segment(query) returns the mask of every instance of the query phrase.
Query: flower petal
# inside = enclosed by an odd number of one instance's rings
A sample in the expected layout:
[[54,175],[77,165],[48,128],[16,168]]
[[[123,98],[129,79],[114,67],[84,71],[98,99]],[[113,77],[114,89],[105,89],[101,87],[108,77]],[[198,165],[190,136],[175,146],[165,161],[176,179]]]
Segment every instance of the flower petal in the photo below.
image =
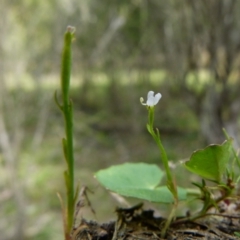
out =
[[148,99],[146,103],[148,106],[154,106],[154,97],[152,97]]
[[156,105],[158,103],[162,96],[160,93],[157,93],[154,98],[154,105]]
[[153,106],[154,104],[154,92],[153,91],[149,91],[147,96],[147,100],[146,105],[149,106]]
[[158,103],[162,96],[160,93],[157,93],[154,97],[154,93],[153,91],[149,91],[147,97],[147,99],[146,103],[143,103],[144,100],[141,96],[140,101],[142,105],[146,105],[150,107],[152,107]]
[[152,97],[154,97],[154,92],[153,91],[149,91],[147,96],[147,100],[148,99]]

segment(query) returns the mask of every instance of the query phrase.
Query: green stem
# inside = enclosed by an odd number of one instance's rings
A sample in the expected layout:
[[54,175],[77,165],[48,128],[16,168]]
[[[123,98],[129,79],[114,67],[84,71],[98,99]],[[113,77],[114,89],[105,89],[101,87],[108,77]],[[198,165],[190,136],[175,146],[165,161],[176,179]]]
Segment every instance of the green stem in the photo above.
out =
[[147,126],[147,128],[149,132],[152,136],[157,144],[158,148],[159,148],[165,170],[167,177],[167,186],[174,198],[174,203],[171,211],[163,228],[161,232],[161,236],[162,238],[165,237],[166,232],[169,227],[175,215],[176,210],[178,205],[178,197],[177,188],[175,184],[172,176],[171,171],[169,167],[167,154],[162,144],[159,131],[160,130],[156,129],[156,134],[153,128],[154,118],[154,107],[148,107],[148,114],[149,112],[148,118],[149,122]]
[[62,56],[61,82],[61,88],[62,92],[63,104],[61,107],[63,114],[65,122],[65,138],[66,138],[63,142],[64,153],[68,167],[67,171],[65,173],[65,177],[67,192],[67,229],[69,235],[73,226],[74,212],[75,205],[74,202],[75,193],[74,192],[74,165],[73,142],[73,122],[72,103],[69,99],[69,91],[71,72],[71,44],[72,42],[74,29],[72,27],[68,27],[64,39],[64,44]]
[[167,185],[169,189],[172,193],[173,195],[177,202],[178,200],[178,196],[176,186],[174,183],[173,177],[172,176],[171,171],[168,164],[168,158],[165,150],[161,142],[159,130],[157,129],[156,128],[157,134],[155,140],[159,148],[161,153],[162,159],[166,173],[167,177]]
[[198,189],[187,188],[186,191],[187,191],[187,195],[189,196],[193,196],[197,197],[201,196],[201,191]]
[[73,133],[72,114],[72,105],[70,102],[68,107],[67,107],[63,110],[64,114],[65,122],[66,138],[67,146],[67,158],[68,168],[68,172],[67,176],[68,176],[67,184],[68,210],[68,230],[70,231],[72,227],[73,223],[74,209],[74,164],[73,145]]
[[172,176],[170,168],[169,169],[168,158],[166,152],[162,144],[159,131],[157,128],[155,133],[153,128],[154,116],[154,107],[149,107],[149,110],[148,108],[149,113],[148,117],[149,119],[148,130],[154,139],[157,144],[158,148],[159,148],[163,163],[166,172],[167,178],[167,185],[169,189],[173,195],[176,203],[177,201],[178,203],[178,196],[177,189]]
[[174,218],[176,210],[177,210],[178,202],[175,202],[167,219],[164,225],[164,226],[161,231],[161,238],[164,238],[166,234],[166,232],[169,227],[171,223],[173,218]]

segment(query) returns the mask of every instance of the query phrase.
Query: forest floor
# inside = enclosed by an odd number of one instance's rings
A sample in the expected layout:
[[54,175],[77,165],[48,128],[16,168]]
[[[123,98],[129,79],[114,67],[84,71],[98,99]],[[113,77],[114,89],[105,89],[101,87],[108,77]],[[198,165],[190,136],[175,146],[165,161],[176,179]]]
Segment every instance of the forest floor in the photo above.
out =
[[99,224],[94,221],[87,221],[83,219],[79,225],[75,230],[73,240],[149,240],[159,240],[163,239],[172,240],[201,240],[205,239],[212,240],[235,240],[240,239],[238,235],[240,232],[240,212],[236,204],[232,204],[236,206],[235,212],[230,215],[225,212],[216,214],[211,214],[194,221],[186,220],[186,218],[177,218],[171,225],[166,234],[165,238],[161,238],[161,230],[166,220],[166,219],[159,217],[154,217],[154,210],[143,210],[142,203],[132,208],[118,208],[116,211],[117,217],[117,221],[112,221],[108,223]]

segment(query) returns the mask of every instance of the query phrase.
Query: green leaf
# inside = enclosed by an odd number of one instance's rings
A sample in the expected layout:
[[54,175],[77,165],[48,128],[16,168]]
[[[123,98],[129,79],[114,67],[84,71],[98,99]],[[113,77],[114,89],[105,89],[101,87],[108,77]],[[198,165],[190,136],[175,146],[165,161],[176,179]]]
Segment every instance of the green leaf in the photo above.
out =
[[240,237],[240,232],[234,232],[234,234],[238,237]]
[[[109,190],[117,193],[124,196],[137,198],[154,202],[170,203],[174,202],[173,196],[166,186],[158,186],[164,174],[156,165],[143,163],[126,163],[124,164],[110,167],[106,169],[98,171],[95,176],[100,183]],[[187,195],[186,190],[178,187],[179,200],[185,200]]]
[[227,164],[230,160],[231,140],[227,140],[221,145],[210,145],[203,149],[194,152],[190,158],[190,160],[185,163],[185,167],[190,171],[199,175],[204,178],[215,181],[220,182],[223,175],[226,170],[227,166]]

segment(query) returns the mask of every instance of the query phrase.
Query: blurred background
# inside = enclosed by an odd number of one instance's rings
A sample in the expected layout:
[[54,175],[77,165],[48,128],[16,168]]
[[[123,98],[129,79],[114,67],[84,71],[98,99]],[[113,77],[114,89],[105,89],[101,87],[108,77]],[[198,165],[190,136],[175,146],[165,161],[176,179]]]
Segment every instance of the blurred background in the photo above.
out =
[[[97,170],[125,162],[143,162],[161,164],[158,150],[146,129],[147,111],[139,102],[140,97],[146,98],[148,90],[161,92],[163,96],[156,108],[155,124],[160,130],[163,142],[170,160],[177,164],[181,160],[188,159],[193,151],[211,143],[221,143],[224,139],[222,127],[233,137],[235,147],[239,148],[240,70],[240,0],[168,0],[71,0],[36,1],[32,0],[1,0],[0,5],[0,156],[0,224],[1,240],[44,239],[63,239],[60,204],[56,195],[57,191],[64,196],[65,190],[62,173],[66,167],[62,154],[61,141],[64,133],[62,116],[53,99],[54,90],[59,90],[60,59],[64,33],[68,25],[76,26],[76,36],[73,46],[73,60],[71,96],[74,103],[74,117],[76,172],[76,182],[87,186],[93,192],[88,194],[92,207],[96,212],[95,216],[87,205],[81,215],[86,218],[104,222],[115,218],[114,209],[120,205],[114,198],[97,183],[93,176]],[[183,168],[177,173],[180,185],[191,186],[190,177],[184,178],[185,172]]]

